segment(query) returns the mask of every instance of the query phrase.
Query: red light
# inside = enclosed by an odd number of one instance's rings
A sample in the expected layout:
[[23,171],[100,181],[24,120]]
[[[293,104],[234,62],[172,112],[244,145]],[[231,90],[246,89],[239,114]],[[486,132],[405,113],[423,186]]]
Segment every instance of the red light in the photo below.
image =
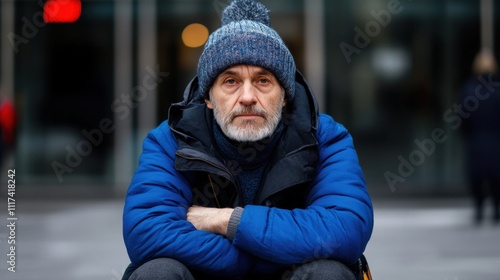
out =
[[45,23],[72,23],[78,20],[81,14],[81,0],[47,0],[44,5],[43,17]]
[[2,137],[4,142],[11,145],[14,141],[15,136],[16,116],[14,105],[12,103],[9,99],[5,99],[0,105],[0,128],[2,131]]

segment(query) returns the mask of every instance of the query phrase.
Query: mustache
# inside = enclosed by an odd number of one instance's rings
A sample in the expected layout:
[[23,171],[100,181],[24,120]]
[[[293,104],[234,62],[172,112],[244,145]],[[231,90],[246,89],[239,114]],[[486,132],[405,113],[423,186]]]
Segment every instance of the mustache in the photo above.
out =
[[265,109],[258,108],[254,106],[245,106],[243,107],[239,107],[230,112],[229,118],[232,120],[238,116],[243,114],[247,114],[258,115],[264,118],[265,119],[267,119],[267,111],[263,110]]

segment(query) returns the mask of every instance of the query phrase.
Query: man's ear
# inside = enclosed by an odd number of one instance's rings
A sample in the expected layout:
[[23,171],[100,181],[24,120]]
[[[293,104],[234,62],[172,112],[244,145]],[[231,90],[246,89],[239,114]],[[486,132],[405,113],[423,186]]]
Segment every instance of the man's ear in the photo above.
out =
[[208,99],[204,99],[204,100],[206,104],[209,109],[213,109],[213,105],[211,101]]
[[283,106],[284,108],[287,104],[287,99],[283,99]]

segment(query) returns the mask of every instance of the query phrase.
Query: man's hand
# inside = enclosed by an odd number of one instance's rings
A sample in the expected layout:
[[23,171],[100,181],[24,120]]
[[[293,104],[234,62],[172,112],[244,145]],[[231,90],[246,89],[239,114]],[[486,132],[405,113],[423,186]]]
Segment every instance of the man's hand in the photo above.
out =
[[217,208],[212,208],[197,206],[193,206],[188,209],[187,216],[187,220],[193,224],[197,230],[202,230],[226,236],[229,220],[234,209],[229,208],[225,208],[221,209]]

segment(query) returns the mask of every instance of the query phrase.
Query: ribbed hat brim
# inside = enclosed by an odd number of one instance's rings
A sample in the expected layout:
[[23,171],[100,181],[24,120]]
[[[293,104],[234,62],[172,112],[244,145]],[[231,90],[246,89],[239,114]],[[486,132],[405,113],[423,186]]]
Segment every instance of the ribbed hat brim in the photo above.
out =
[[198,73],[200,93],[206,97],[209,89],[216,77],[226,69],[236,65],[252,65],[262,67],[272,72],[280,82],[287,94],[287,98],[293,98],[295,90],[295,78],[296,67],[292,55],[277,33],[271,28],[258,22],[244,20],[244,21],[233,22],[225,25],[211,35],[200,58],[198,65]]

